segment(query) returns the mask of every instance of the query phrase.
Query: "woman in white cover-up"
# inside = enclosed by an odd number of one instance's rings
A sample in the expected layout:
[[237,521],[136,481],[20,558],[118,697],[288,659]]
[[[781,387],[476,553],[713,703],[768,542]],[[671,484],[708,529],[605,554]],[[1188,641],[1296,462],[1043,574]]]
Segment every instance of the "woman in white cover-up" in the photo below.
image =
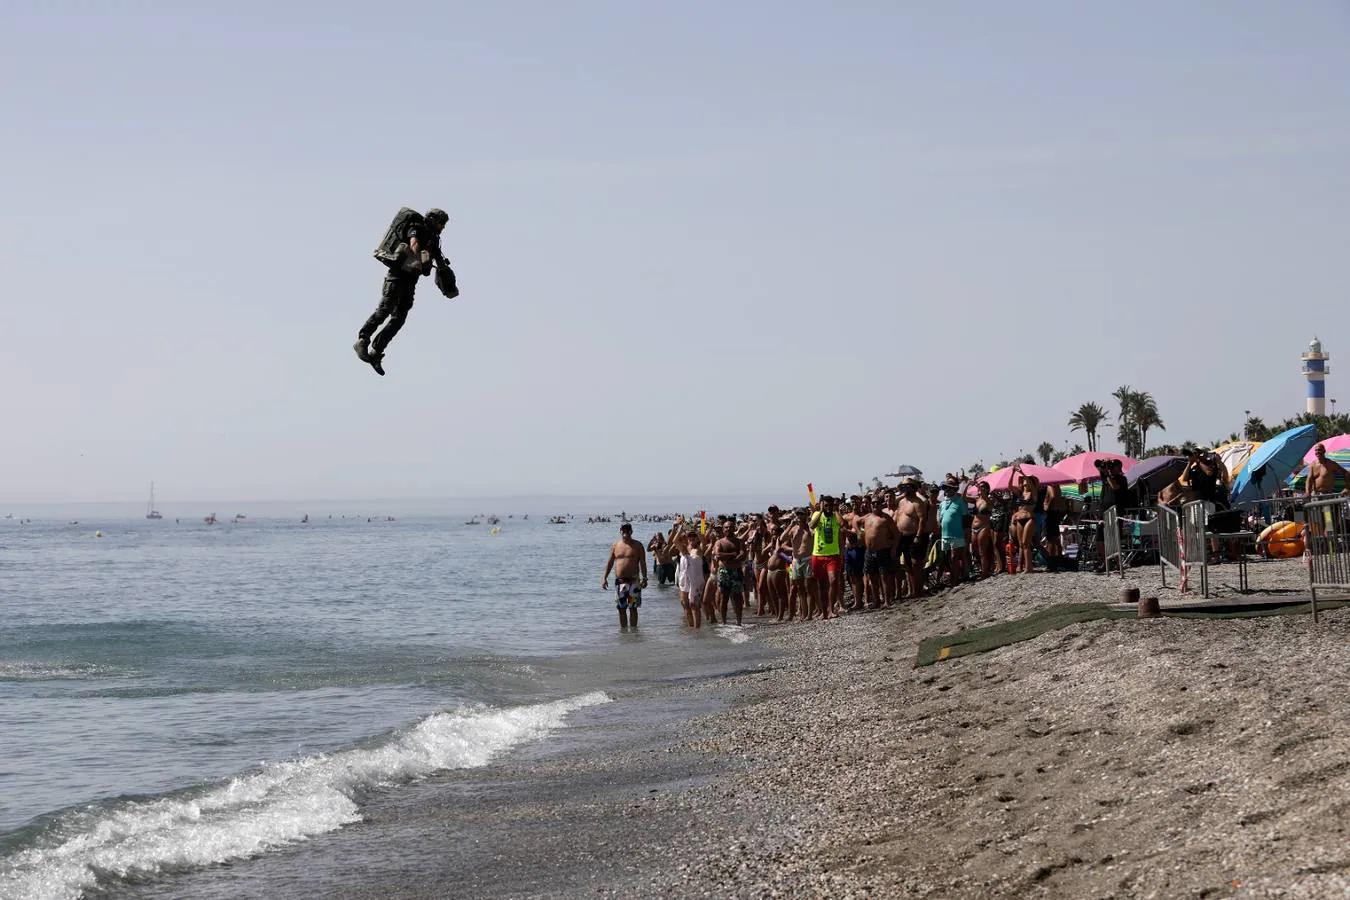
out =
[[679,554],[677,564],[675,579],[680,598],[681,605],[685,612],[687,625],[694,628],[700,628],[702,619],[702,600],[706,576],[704,558],[701,554],[697,538],[690,533],[680,534],[676,539]]

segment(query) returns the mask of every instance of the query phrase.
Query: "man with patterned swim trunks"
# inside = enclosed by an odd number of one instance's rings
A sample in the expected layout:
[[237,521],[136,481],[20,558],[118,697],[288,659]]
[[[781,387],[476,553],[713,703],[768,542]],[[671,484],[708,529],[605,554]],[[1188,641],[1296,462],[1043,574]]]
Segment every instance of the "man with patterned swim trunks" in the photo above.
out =
[[647,572],[645,548],[632,538],[632,525],[624,522],[620,529],[620,540],[612,546],[602,578],[602,590],[608,590],[608,578],[612,568],[615,575],[617,597],[616,601],[621,629],[628,628],[631,620],[631,627],[636,628],[638,624],[638,609],[641,604],[641,592],[647,585]]
[[733,602],[738,627],[742,622],[742,616],[744,600],[743,548],[735,533],[735,523],[727,519],[722,526],[722,536],[714,546],[714,556],[718,563],[717,578],[718,591],[722,601],[722,623],[727,622],[728,602]]

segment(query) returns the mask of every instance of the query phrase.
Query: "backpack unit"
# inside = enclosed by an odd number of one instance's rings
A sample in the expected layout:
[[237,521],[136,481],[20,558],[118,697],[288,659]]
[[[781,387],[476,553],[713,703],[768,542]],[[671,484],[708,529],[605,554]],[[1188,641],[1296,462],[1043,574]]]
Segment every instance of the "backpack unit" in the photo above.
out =
[[[411,225],[422,226],[425,222],[425,218],[421,213],[403,206],[393,218],[383,238],[373,253],[373,257],[389,268],[399,268],[408,269],[410,250],[404,236]],[[420,260],[412,260],[416,272],[421,273]]]

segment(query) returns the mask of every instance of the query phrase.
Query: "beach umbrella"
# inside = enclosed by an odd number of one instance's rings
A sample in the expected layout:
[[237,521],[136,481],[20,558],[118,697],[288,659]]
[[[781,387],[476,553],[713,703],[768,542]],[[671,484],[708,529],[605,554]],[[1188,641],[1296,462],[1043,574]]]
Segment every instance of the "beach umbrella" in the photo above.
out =
[[1310,424],[1282,432],[1268,440],[1252,455],[1246,466],[1233,481],[1230,497],[1233,503],[1260,499],[1273,493],[1301,464],[1303,457],[1317,442],[1316,425]]
[[1139,461],[1126,476],[1127,486],[1131,488],[1141,488],[1146,494],[1157,494],[1164,487],[1177,479],[1185,468],[1187,460],[1185,456],[1159,455]]
[[1332,456],[1336,452],[1350,449],[1350,434],[1341,434],[1324,440],[1316,441],[1304,456],[1302,462],[1309,465],[1315,460],[1315,449],[1318,444],[1324,446],[1328,456]]
[[883,477],[889,477],[903,478],[907,477],[922,478],[923,472],[919,469],[911,465],[905,464],[897,467],[895,471],[887,474]]
[[1247,464],[1253,453],[1260,447],[1263,442],[1255,441],[1233,441],[1215,447],[1213,451],[1223,463],[1228,473],[1230,481],[1238,475]]
[[1096,462],[1103,460],[1119,460],[1122,464],[1122,471],[1127,472],[1131,470],[1137,461],[1129,457],[1118,454],[1102,452],[1086,452],[1067,457],[1051,467],[1068,476],[1075,482],[1092,480],[1100,478],[1100,474],[1096,467]]
[[988,482],[991,491],[1002,491],[1011,490],[1015,487],[1014,476],[1028,475],[1038,478],[1042,486],[1070,484],[1076,480],[1050,467],[1023,463],[1017,471],[1012,465],[974,480],[967,490],[967,496],[976,496],[979,482]]

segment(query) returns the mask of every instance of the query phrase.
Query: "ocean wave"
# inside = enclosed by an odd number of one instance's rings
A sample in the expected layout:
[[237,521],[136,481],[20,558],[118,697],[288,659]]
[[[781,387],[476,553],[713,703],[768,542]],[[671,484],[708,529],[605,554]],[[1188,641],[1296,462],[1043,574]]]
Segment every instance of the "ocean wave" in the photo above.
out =
[[73,900],[92,888],[125,879],[137,879],[244,858],[360,821],[356,798],[363,789],[409,782],[441,771],[486,765],[493,757],[521,743],[536,740],[562,725],[570,712],[610,701],[604,693],[595,692],[555,702],[503,709],[477,707],[436,714],[376,745],[263,765],[259,771],[239,775],[222,785],[147,800],[127,801],[104,808],[90,808],[62,816],[31,845],[0,861],[0,899]]
[[133,670],[121,667],[92,663],[64,663],[48,661],[0,660],[0,682],[61,680],[121,677],[134,674]]
[[736,644],[744,643],[749,640],[749,635],[747,629],[752,626],[735,626],[723,624],[713,626],[716,635]]

